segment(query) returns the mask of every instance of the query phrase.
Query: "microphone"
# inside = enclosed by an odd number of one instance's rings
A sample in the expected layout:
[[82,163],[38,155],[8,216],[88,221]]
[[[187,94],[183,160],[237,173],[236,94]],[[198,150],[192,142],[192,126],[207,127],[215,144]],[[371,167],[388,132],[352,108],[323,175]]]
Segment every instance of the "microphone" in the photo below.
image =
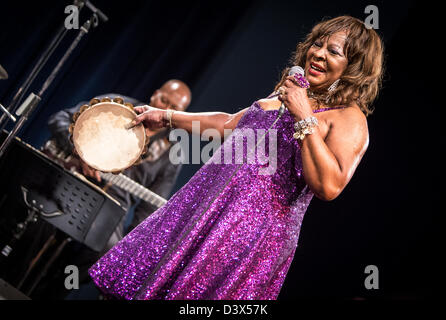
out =
[[[304,70],[302,67],[298,66],[293,66],[289,71],[288,75],[291,76],[297,73],[298,74],[304,76]],[[282,102],[278,113],[279,117],[282,116],[286,108],[283,102]]]

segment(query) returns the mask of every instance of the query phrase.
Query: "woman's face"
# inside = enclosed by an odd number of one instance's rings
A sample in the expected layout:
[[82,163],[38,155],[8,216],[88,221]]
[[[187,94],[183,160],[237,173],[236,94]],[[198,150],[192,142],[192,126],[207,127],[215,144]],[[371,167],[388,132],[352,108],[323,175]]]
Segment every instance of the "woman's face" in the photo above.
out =
[[340,31],[324,38],[316,39],[307,52],[305,70],[306,77],[310,84],[311,89],[315,91],[320,91],[325,90],[335,81],[339,78],[347,67],[348,61],[343,50],[347,35],[346,31]]

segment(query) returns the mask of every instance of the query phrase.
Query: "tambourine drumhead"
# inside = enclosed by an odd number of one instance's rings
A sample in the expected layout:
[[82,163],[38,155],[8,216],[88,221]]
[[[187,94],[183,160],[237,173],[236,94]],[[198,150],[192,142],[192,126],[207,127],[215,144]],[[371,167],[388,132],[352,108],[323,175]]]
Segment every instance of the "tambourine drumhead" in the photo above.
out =
[[112,102],[101,102],[82,112],[76,121],[73,130],[73,142],[76,150],[81,159],[93,168],[105,172],[116,172],[121,171],[131,166],[141,155],[145,146],[145,131],[143,126],[139,125],[130,129],[125,128],[136,116],[135,112],[120,104]]

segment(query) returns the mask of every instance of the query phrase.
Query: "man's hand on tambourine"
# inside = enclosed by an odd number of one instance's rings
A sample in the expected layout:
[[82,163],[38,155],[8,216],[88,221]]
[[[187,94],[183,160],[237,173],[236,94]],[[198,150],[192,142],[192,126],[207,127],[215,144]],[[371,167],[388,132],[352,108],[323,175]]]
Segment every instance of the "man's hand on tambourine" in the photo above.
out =
[[137,125],[143,123],[144,127],[150,130],[154,130],[166,127],[167,122],[166,117],[166,110],[156,108],[149,106],[141,106],[139,107],[135,107],[134,110],[138,115],[131,123],[132,127]]
[[92,168],[86,163],[80,159],[80,163],[82,172],[84,176],[87,176],[95,179],[99,182],[101,182],[101,178],[99,173],[100,172],[93,168]]

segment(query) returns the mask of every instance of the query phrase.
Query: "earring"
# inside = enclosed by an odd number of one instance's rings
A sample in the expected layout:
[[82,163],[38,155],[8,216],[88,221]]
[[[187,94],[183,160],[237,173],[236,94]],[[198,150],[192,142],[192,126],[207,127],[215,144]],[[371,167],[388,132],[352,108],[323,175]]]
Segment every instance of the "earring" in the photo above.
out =
[[340,81],[340,79],[337,79],[337,80],[333,82],[327,90],[329,92],[330,92],[334,91],[337,87]]

